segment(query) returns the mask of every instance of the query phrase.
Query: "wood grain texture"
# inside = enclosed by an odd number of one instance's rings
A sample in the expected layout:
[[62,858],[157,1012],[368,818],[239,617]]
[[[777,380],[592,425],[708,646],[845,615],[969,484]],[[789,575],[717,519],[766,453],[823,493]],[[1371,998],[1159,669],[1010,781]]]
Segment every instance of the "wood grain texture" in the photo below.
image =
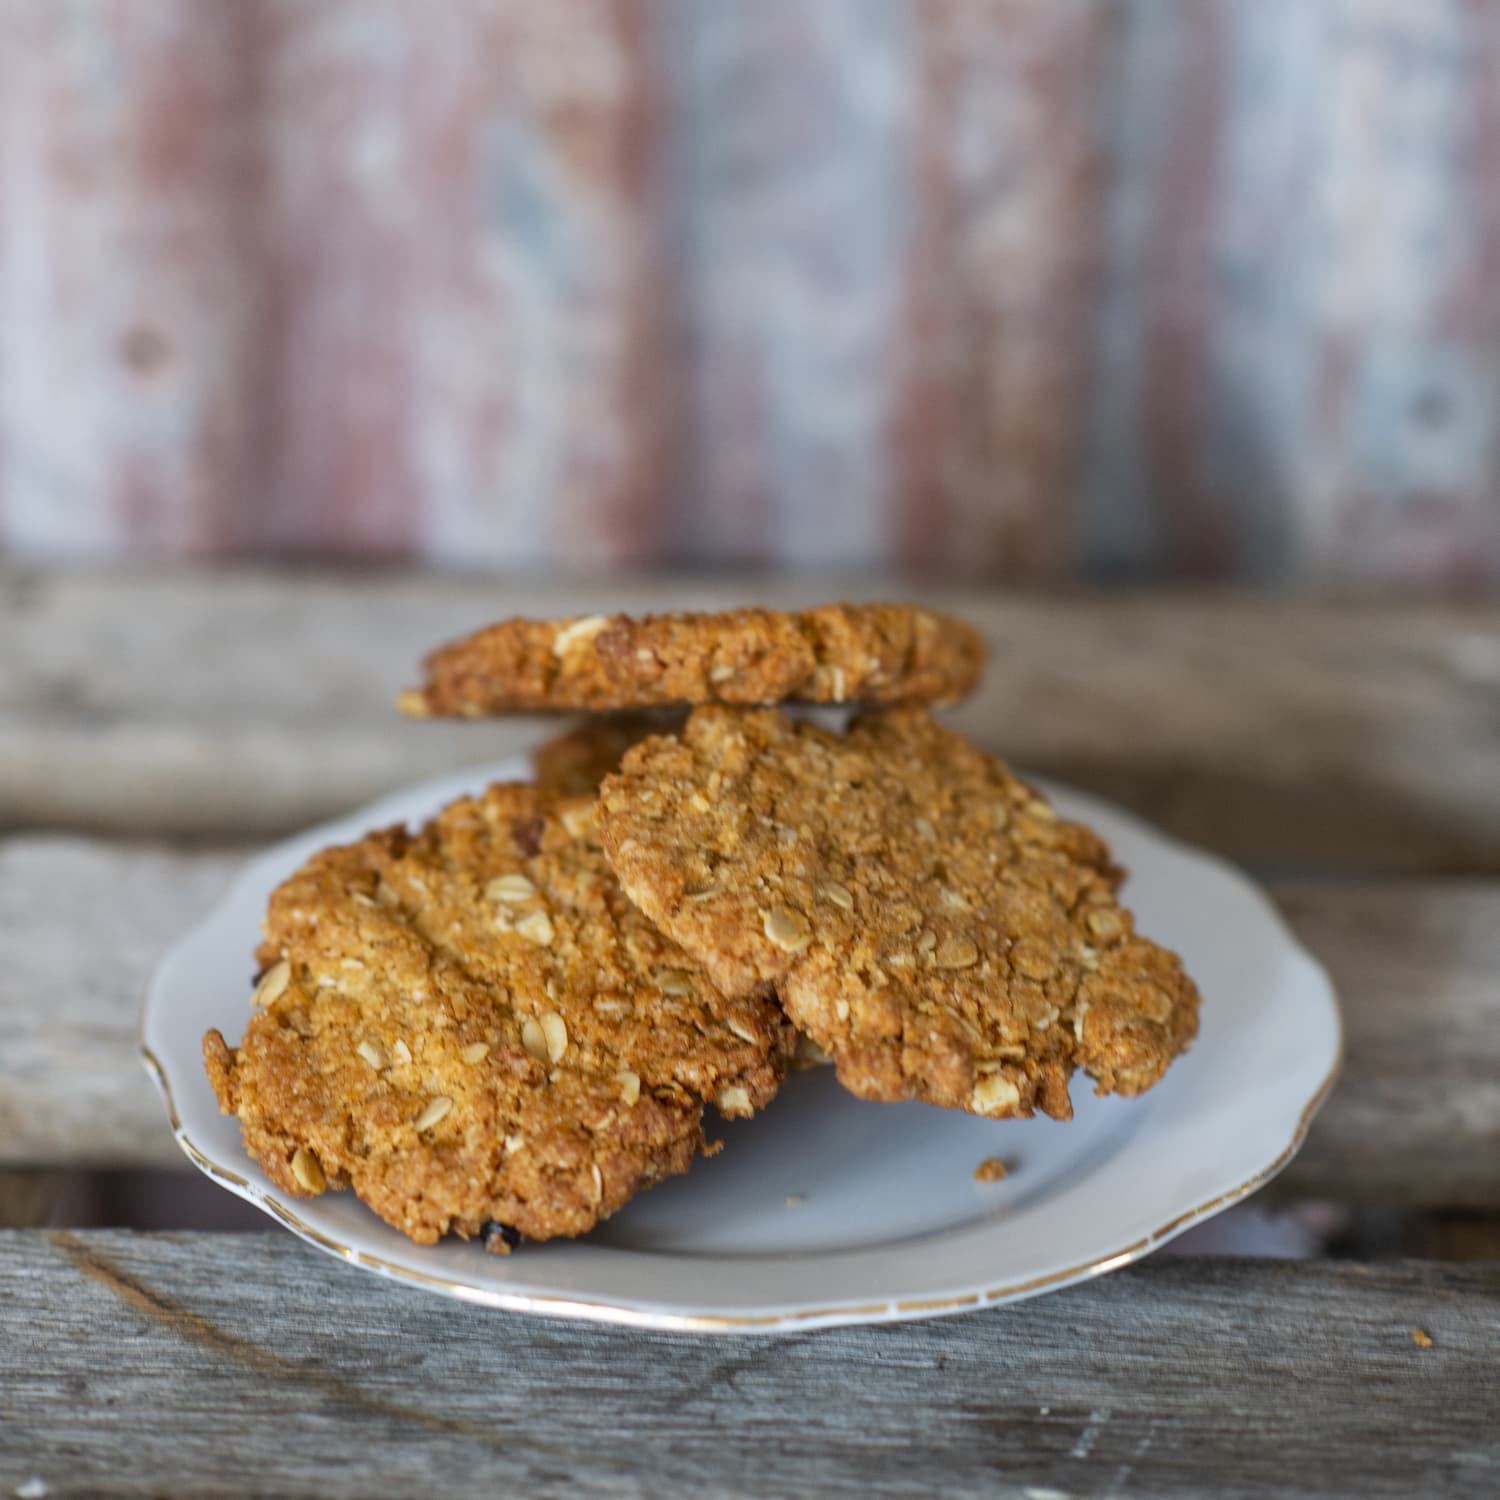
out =
[[478,0],[432,8],[384,0],[7,0],[0,13],[0,548],[33,558],[271,554],[418,557],[513,567],[659,561],[926,566],[994,577],[1376,578],[1458,587],[1500,579],[1500,188],[1500,7],[1458,0],[825,0],[706,6],[686,0]]
[[0,1479],[9,1494],[34,1478],[54,1493],[392,1496],[463,1487],[539,1496],[830,1495],[1107,1496],[1492,1496],[1500,1471],[1500,1391],[1495,1374],[1500,1298],[1495,1266],[1405,1262],[1374,1267],[1210,1260],[1159,1261],[1026,1304],[949,1320],[743,1341],[646,1334],[477,1311],[366,1277],[280,1235],[0,1234],[0,1378],[9,1418],[0,1429]]
[[[1281,1195],[1439,1206],[1500,1207],[1500,956],[1500,884],[1485,882],[1280,882],[1271,888],[1299,936],[1328,967],[1344,1002],[1348,1057],[1343,1079],[1315,1125],[1307,1145],[1275,1189]],[[140,1067],[137,1032],[140,997],[159,954],[203,914],[231,876],[240,856],[106,845],[64,837],[17,837],[0,841],[0,1164],[185,1165],[166,1129],[164,1110]],[[252,934],[246,934],[245,979],[248,991]]]
[[[0,841],[0,1055],[0,1141],[0,1164],[19,1166],[101,1164],[177,1164],[181,1160],[140,1060],[138,1029],[146,981],[164,950],[186,926],[201,917],[224,887],[236,860],[219,855],[95,848],[69,841]],[[247,977],[254,967],[247,953]]]
[[428,646],[510,613],[542,614],[913,596],[971,616],[989,638],[993,660],[982,692],[953,715],[958,725],[1021,766],[1103,792],[1174,833],[1247,861],[1287,866],[1420,872],[1500,870],[1500,607],[1153,594],[1043,598],[874,577],[688,578],[559,584],[389,576],[279,576],[262,573],[47,575],[0,571],[0,828],[60,826],[134,833],[267,835],[346,810],[396,785],[520,749],[538,732],[535,720],[453,725],[402,721],[390,706]]
[[1500,1206],[1500,1076],[1487,1039],[1500,1032],[1500,886],[1495,881],[1273,882],[1272,895],[1295,932],[1328,969],[1340,997],[1347,1032],[1344,1075],[1300,1155],[1277,1190],[1309,1196],[1385,1200],[1424,1205]]

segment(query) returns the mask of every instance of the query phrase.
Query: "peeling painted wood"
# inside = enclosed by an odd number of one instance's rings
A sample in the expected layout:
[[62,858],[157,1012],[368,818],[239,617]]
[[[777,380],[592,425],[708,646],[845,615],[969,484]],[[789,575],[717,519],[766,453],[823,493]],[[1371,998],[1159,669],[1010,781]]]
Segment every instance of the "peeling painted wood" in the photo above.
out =
[[0,6],[0,551],[96,558],[126,552],[189,555],[223,548],[240,516],[252,507],[257,249],[252,201],[256,171],[249,113],[255,105],[244,63],[255,47],[250,7],[170,3],[149,7],[34,4]]
[[580,563],[640,555],[655,535],[646,507],[658,489],[663,408],[649,375],[661,364],[653,224],[643,212],[652,176],[653,82],[644,58],[643,0],[565,0],[542,7],[492,0],[418,13],[392,4],[162,0],[148,7],[22,3],[0,13],[0,310],[5,373],[0,385],[0,547],[31,556],[254,554],[554,558]]
[[1393,0],[834,0],[701,6],[685,0],[486,0],[421,10],[373,0],[157,0],[153,5],[13,0],[0,10],[0,548],[27,557],[342,556],[561,569],[643,562],[926,567],[985,577],[1375,578],[1464,588],[1500,579],[1500,312],[1491,291],[1500,262],[1500,8]]
[[1113,39],[1110,8],[1091,0],[1035,5],[1026,0],[928,0],[915,9],[921,70],[911,108],[913,232],[907,254],[907,304],[888,358],[900,377],[894,400],[900,418],[891,457],[898,469],[889,552],[898,559],[960,575],[1067,577],[1078,569],[1082,539],[1075,506],[1090,390],[1091,282],[1098,269],[1105,179],[1096,102]]

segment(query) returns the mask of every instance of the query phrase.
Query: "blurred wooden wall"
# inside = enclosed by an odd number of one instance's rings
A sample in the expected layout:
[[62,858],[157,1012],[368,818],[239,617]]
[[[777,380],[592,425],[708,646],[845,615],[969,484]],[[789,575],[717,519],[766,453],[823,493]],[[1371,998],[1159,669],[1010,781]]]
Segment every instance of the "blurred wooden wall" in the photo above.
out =
[[679,562],[902,563],[1004,577],[1380,578],[1461,586],[1500,578],[1500,0],[171,0],[0,0],[0,552],[27,557],[286,555],[412,556],[506,568]]

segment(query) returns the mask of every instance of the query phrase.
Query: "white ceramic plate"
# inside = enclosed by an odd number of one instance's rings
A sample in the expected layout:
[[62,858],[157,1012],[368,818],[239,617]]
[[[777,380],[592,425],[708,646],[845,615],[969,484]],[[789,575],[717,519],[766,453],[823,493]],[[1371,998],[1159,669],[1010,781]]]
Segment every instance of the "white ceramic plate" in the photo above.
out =
[[[319,1247],[379,1273],[486,1306],[663,1328],[749,1333],[941,1315],[1025,1297],[1122,1266],[1257,1189],[1289,1161],[1339,1070],[1342,1032],[1328,976],[1295,942],[1262,894],[1226,864],[1168,840],[1104,803],[1058,786],[1046,788],[1061,812],[1094,825],[1131,872],[1125,894],[1146,933],[1181,952],[1204,995],[1199,1039],[1153,1091],[1136,1100],[1096,1099],[1081,1074],[1075,1082],[1075,1120],[991,1121],[920,1104],[874,1105],[845,1094],[827,1068],[795,1076],[762,1117],[723,1125],[724,1152],[641,1196],[584,1240],[528,1246],[505,1258],[456,1240],[421,1248],[388,1227],[347,1191],[307,1200],[282,1195],[244,1154],[237,1121],[220,1116],[201,1063],[200,1036],[212,1025],[237,1040],[249,1015],[251,956],[269,891],[317,849],[401,820],[422,820],[450,800],[495,781],[529,774],[514,760],[421,785],[278,845],[248,864],[218,908],[167,955],[149,987],[142,1044],[181,1147],[205,1173]],[[989,1186],[975,1181],[974,1168],[991,1154],[1007,1160],[1010,1176]]]

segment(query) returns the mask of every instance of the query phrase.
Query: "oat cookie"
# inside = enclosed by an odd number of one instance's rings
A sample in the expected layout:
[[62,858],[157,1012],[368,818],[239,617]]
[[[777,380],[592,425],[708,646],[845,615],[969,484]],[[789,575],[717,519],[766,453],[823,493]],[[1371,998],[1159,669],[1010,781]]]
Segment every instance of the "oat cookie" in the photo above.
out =
[[222,1108],[239,1116],[248,1150],[281,1188],[302,1195],[349,1184],[382,1218],[423,1244],[451,1231],[504,1250],[518,1233],[536,1239],[583,1233],[653,1181],[685,1170],[704,1146],[703,1101],[730,1115],[748,1115],[772,1098],[796,1042],[793,1030],[766,991],[729,1000],[624,897],[598,846],[593,799],[560,799],[523,785],[498,785],[453,805],[415,835],[396,827],[318,854],[274,893],[266,920],[257,1010],[238,1049],[211,1030],[203,1043],[208,1072]]
[[401,708],[414,715],[479,715],[528,710],[604,710],[701,703],[768,704],[791,700],[824,703],[953,702],[977,684],[985,651],[978,632],[961,620],[908,604],[836,604],[791,613],[759,608],[649,616],[599,615],[543,621],[512,618],[437,649],[426,659],[424,686],[402,695]]
[[652,712],[607,714],[588,718],[571,729],[545,741],[531,753],[537,786],[546,791],[566,795],[595,795],[605,776],[618,768],[627,749],[652,734],[677,732],[685,721],[685,714],[672,709]]
[[652,737],[633,749],[601,789],[603,845],[629,896],[730,992],[771,980],[792,1020],[833,1057],[841,1081],[862,1098],[921,1099],[986,1115],[1072,1114],[1067,1081],[1075,1065],[1093,1076],[1100,1092],[1139,1093],[1154,1083],[1196,1032],[1197,993],[1175,955],[1139,936],[1115,894],[1121,875],[1098,836],[1064,820],[1002,764],[917,708],[867,714],[844,737],[789,720],[776,710],[697,709],[678,738]]

